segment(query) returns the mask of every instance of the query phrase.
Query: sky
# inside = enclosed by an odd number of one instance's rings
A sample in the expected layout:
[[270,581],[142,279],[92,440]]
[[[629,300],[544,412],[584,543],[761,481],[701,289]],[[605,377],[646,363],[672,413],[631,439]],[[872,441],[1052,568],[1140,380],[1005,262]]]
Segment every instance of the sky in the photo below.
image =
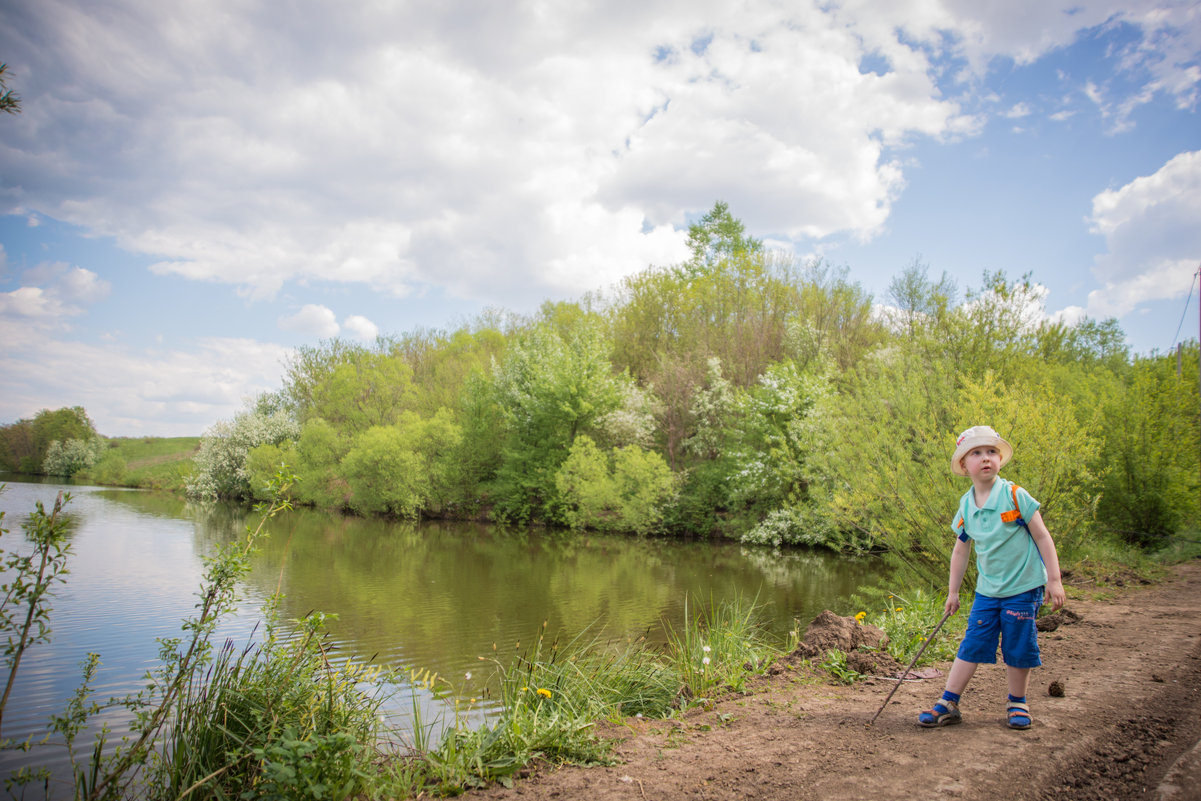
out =
[[190,0],[0,0],[0,57],[22,113],[0,116],[0,424],[82,404],[104,436],[197,436],[262,392],[278,390],[292,349],[334,337],[371,344],[377,335],[459,327],[489,308],[528,314],[545,302],[611,292],[624,276],[685,259],[687,228],[720,200],[766,245],[840,268],[883,305],[892,279],[915,262],[972,290],[993,270],[1037,282],[1047,318],[1117,317],[1135,353],[1163,352],[1198,334],[1197,270],[1201,265],[1201,2],[1110,2],[1106,0],[811,0],[540,2],[489,0]]

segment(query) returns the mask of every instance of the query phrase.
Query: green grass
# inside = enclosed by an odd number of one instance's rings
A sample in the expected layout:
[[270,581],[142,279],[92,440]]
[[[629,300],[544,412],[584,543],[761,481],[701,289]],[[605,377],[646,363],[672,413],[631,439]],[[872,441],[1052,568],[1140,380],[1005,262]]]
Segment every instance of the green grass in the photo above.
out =
[[78,478],[106,485],[172,490],[181,490],[194,469],[192,460],[199,447],[201,437],[135,437],[106,438],[106,447],[99,462],[80,474]]
[[175,799],[193,792],[204,798],[287,797],[346,798],[368,788],[374,779],[371,763],[381,697],[361,691],[359,683],[373,684],[379,670],[360,665],[332,663],[323,646],[321,630],[306,623],[307,630],[285,642],[270,637],[262,646],[238,651],[228,640],[203,674],[197,674],[187,688],[166,749],[155,765],[156,798]]
[[[889,636],[888,653],[906,665],[922,647],[944,613],[945,596],[921,590],[912,590],[903,595],[890,594],[875,601],[866,612],[867,622],[882,629]],[[961,593],[961,599],[964,603],[959,612],[948,619],[934,640],[922,655],[921,665],[953,659],[966,626],[971,597],[970,593]]]
[[[544,641],[545,624],[529,650],[508,662],[493,660],[502,709],[482,726],[472,728],[463,724],[458,705],[447,735],[437,744],[428,743],[418,734],[409,753],[391,759],[382,775],[384,796],[452,795],[497,781],[507,785],[518,771],[532,762],[603,764],[609,762],[609,744],[594,735],[596,721],[617,721],[628,717],[667,718],[694,706],[709,704],[716,694],[741,690],[749,676],[762,672],[785,648],[769,642],[754,607],[736,600],[689,615],[682,630],[669,632],[667,645],[652,645],[644,639],[612,642],[579,638],[563,645]],[[418,718],[413,726],[418,733],[429,728]],[[425,678],[426,689],[433,689],[438,681]]]

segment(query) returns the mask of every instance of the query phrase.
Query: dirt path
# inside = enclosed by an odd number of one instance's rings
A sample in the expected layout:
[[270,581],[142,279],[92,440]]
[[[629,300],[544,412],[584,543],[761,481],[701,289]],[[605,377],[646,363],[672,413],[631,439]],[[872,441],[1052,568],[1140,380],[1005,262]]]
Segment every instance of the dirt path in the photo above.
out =
[[[1040,635],[1045,665],[1032,678],[1030,697],[1035,724],[1028,732],[1004,728],[1005,675],[1002,667],[982,666],[962,700],[965,723],[936,730],[916,727],[915,716],[941,693],[942,679],[905,684],[871,729],[865,726],[893,685],[873,679],[848,688],[804,683],[792,668],[764,678],[747,695],[724,699],[710,710],[698,710],[677,721],[631,721],[615,730],[617,766],[542,771],[508,789],[496,787],[469,795],[486,799],[627,799],[661,801],[684,799],[871,799],[877,801],[900,799],[1136,799],[1201,800],[1201,562],[1174,568],[1174,578],[1164,584],[1122,591],[1111,601],[1068,602],[1083,620]],[[1048,686],[1056,678],[1065,684],[1064,697],[1049,697]]]

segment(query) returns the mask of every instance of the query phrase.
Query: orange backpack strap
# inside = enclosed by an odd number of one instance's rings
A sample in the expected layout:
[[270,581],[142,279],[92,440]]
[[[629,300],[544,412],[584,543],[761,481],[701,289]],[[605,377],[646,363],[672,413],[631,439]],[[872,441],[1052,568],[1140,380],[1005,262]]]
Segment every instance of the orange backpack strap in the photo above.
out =
[[1014,507],[1011,511],[1001,513],[1000,517],[1003,522],[1008,523],[1016,522],[1020,525],[1025,526],[1026,524],[1021,515],[1016,494],[1019,487],[1015,484],[1011,484],[1011,490]]

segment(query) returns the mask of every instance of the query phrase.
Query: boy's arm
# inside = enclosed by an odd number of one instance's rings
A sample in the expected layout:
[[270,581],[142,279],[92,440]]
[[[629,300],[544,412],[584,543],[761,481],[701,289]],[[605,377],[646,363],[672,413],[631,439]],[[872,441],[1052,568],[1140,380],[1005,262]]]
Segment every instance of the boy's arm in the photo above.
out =
[[1036,511],[1027,526],[1042,558],[1048,574],[1047,589],[1048,598],[1052,603],[1053,611],[1060,609],[1066,601],[1066,595],[1064,590],[1060,568],[1054,543],[1040,513]]
[[957,539],[951,556],[948,597],[945,604],[944,611],[949,614],[954,614],[960,608],[959,593],[961,584],[967,568],[971,544],[969,540]]

